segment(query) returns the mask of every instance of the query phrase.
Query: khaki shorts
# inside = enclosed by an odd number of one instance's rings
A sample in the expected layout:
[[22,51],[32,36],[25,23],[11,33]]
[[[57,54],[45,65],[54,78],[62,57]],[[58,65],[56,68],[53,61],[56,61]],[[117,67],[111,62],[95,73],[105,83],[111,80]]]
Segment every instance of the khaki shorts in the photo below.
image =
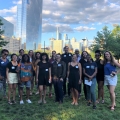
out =
[[11,84],[18,83],[18,80],[17,73],[10,73],[8,74],[9,78],[9,83]]
[[115,86],[117,85],[117,75],[116,75],[113,77],[109,75],[105,75],[104,84],[104,85],[108,85]]

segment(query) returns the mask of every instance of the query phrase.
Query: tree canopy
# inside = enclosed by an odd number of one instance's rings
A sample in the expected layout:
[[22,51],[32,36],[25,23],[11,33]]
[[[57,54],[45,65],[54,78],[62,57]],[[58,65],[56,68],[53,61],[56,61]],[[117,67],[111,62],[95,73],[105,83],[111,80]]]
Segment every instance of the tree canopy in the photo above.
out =
[[[4,38],[3,40],[2,36],[4,32],[4,31],[0,29],[0,47],[6,46],[5,45],[9,42],[4,41]],[[1,18],[0,21],[0,26],[1,28],[3,24]]]

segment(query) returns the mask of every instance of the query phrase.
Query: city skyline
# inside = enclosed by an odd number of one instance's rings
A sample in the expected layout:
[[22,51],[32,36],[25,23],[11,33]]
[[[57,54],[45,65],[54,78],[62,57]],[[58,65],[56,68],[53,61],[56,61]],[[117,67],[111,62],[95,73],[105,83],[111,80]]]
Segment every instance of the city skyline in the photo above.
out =
[[[63,35],[64,33],[68,34],[70,39],[72,39],[74,36],[78,41],[86,37],[89,39],[87,40],[93,40],[96,35],[97,31],[101,30],[106,24],[111,30],[113,28],[113,24],[119,24],[120,18],[119,19],[120,9],[120,1],[118,0],[109,0],[111,1],[105,0],[100,1],[98,0],[94,0],[87,2],[83,0],[58,0],[44,0],[43,3],[43,16],[42,23],[43,21],[42,28],[42,45],[44,41],[46,41],[46,45],[49,45],[49,38],[53,37],[56,38],[56,29],[58,26],[60,31]],[[0,6],[0,16],[4,17],[4,18],[13,23],[16,25],[16,6],[21,3],[19,0],[7,0],[5,1],[9,4],[5,4],[5,2],[0,2],[2,3]]]

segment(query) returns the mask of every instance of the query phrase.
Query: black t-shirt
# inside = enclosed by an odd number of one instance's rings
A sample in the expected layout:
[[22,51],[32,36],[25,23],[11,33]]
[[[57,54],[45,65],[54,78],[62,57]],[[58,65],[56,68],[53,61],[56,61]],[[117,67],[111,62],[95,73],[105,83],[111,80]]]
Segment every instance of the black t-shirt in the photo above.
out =
[[17,73],[16,70],[18,65],[16,66],[13,65],[12,62],[10,62],[7,64],[7,68],[8,68],[10,73]]
[[66,72],[68,69],[68,63],[72,61],[72,54],[70,53],[64,53],[63,55],[62,53],[61,61],[65,62],[66,64]]
[[[85,69],[85,73],[89,75],[90,76],[92,76],[95,71],[95,68],[97,68],[97,64],[94,62],[90,63],[85,63],[83,68]],[[87,77],[87,76],[86,75],[86,77]]]

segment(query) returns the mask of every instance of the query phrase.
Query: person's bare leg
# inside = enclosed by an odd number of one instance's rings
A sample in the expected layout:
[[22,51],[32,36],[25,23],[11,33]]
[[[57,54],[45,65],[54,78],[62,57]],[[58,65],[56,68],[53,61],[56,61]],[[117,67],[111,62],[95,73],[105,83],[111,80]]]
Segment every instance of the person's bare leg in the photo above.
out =
[[74,105],[75,103],[75,98],[73,88],[71,88],[71,91],[73,102],[70,104]]
[[78,105],[78,91],[75,89],[74,88],[75,94],[75,105]]
[[27,101],[29,99],[30,93],[30,88],[28,87],[26,87],[26,95]]
[[11,101],[11,94],[13,87],[12,89],[12,84],[9,84],[8,95],[8,101]]
[[15,101],[16,91],[17,84],[13,84],[13,101]]
[[46,99],[45,101],[46,95],[46,86],[43,86],[43,91],[44,93],[43,98],[43,102],[46,103]]
[[39,93],[40,101],[39,99],[38,103],[42,103],[42,97],[43,89],[43,85],[40,85],[39,88]]
[[110,86],[109,89],[110,94],[111,98],[111,105],[113,108],[116,104],[115,99],[115,91],[114,93],[115,89],[115,86]]

